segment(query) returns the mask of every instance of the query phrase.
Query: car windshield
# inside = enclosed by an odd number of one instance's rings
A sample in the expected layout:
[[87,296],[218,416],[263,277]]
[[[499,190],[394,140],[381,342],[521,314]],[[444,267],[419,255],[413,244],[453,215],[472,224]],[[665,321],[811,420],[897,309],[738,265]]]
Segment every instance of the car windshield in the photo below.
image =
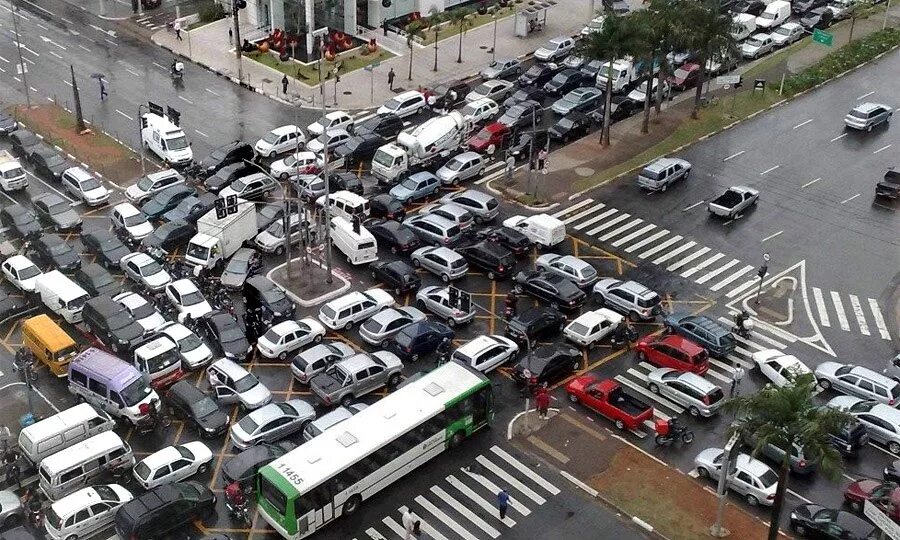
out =
[[252,434],[259,428],[258,424],[248,415],[239,421],[238,424],[244,431],[245,433]]
[[234,389],[239,393],[245,392],[255,387],[260,382],[254,376],[248,373],[248,374],[235,382]]
[[147,372],[151,374],[164,372],[168,368],[180,362],[179,357],[175,349],[170,349],[155,356],[147,358],[145,361],[147,366]]
[[144,461],[140,461],[134,468],[134,474],[142,479],[146,479],[150,476],[151,471]]
[[61,155],[57,154],[53,154],[45,159],[47,166],[50,167],[56,166],[64,163],[64,159]]
[[474,89],[475,93],[483,96],[486,95],[490,94],[492,90],[492,87],[486,84],[482,84],[478,86]]
[[576,321],[570,324],[568,328],[569,331],[574,333],[578,335],[585,336],[588,334],[588,328],[584,325]]
[[189,352],[194,350],[203,345],[203,341],[194,333],[190,333],[187,335],[178,342],[179,349],[183,352]]
[[215,401],[208,397],[204,397],[203,399],[191,405],[191,410],[194,416],[198,418],[203,418],[218,411],[218,407]]
[[391,99],[387,101],[383,105],[386,109],[391,110],[398,110],[401,104],[401,102],[397,99]]
[[452,171],[459,171],[463,164],[462,160],[453,159],[445,165],[446,168]]
[[262,141],[266,143],[271,145],[276,143],[280,137],[280,135],[279,135],[274,132],[268,132],[262,139]]
[[678,68],[674,73],[674,77],[677,79],[683,79],[687,78],[690,74],[691,72],[688,70],[684,68]]
[[269,235],[280,238],[284,236],[284,231],[283,222],[277,221],[269,225],[266,231]]
[[181,300],[182,305],[189,306],[201,303],[206,300],[200,292],[195,290],[182,295]]
[[864,112],[855,109],[850,111],[849,115],[855,118],[864,119],[868,119],[868,115]]
[[752,47],[758,47],[762,45],[762,44],[761,40],[753,38],[751,38],[746,41],[746,44]]
[[775,13],[769,12],[763,12],[760,16],[760,18],[768,20],[774,20],[776,17]]
[[192,460],[196,459],[195,455],[187,448],[183,445],[174,446],[181,456],[186,459]]
[[140,377],[123,389],[119,394],[127,406],[132,406],[136,405],[151,394],[152,390]]
[[558,121],[558,125],[562,128],[570,128],[574,126],[574,121],[570,118],[563,118]]
[[285,297],[284,293],[280,289],[274,288],[262,292],[262,297],[265,302],[270,305],[277,303],[282,301]]
[[233,258],[229,263],[226,270],[231,273],[243,273],[247,271],[249,267],[249,261],[244,259]]
[[71,249],[64,243],[60,243],[50,246],[49,252],[53,255],[60,255],[68,253]]
[[181,150],[189,147],[189,145],[184,135],[172,138],[166,140],[166,145],[169,150]]
[[417,189],[417,182],[409,178],[407,178],[400,183],[400,186],[404,187],[404,188],[409,190],[414,191]]
[[270,343],[278,344],[281,338],[281,335],[273,329],[269,329],[264,335],[263,338],[270,342]]
[[59,515],[56,513],[51,505],[45,512],[45,516],[48,524],[53,528],[57,530],[60,530],[62,526],[62,521]]
[[243,332],[235,325],[229,325],[222,329],[221,333],[219,337],[223,343],[230,343],[245,339]]
[[148,177],[143,177],[136,183],[137,187],[143,191],[149,191],[153,186],[153,180]]
[[156,261],[150,260],[145,265],[140,268],[141,276],[151,276],[159,273],[163,270]]
[[331,320],[334,320],[336,316],[336,313],[334,309],[329,306],[326,305],[321,308],[321,312],[324,317]]
[[241,192],[246,189],[247,185],[244,178],[239,178],[234,181],[231,185],[232,189],[237,192]]
[[760,476],[759,479],[763,486],[767,488],[773,486],[777,483],[778,479],[777,475],[769,468],[765,473]]
[[48,210],[50,214],[59,214],[71,210],[71,204],[61,199],[55,203],[48,206]]
[[147,223],[147,219],[145,215],[141,213],[138,213],[124,218],[124,224],[128,227],[132,227]]
[[157,313],[150,303],[144,303],[131,308],[131,312],[136,319],[142,319],[150,317]]

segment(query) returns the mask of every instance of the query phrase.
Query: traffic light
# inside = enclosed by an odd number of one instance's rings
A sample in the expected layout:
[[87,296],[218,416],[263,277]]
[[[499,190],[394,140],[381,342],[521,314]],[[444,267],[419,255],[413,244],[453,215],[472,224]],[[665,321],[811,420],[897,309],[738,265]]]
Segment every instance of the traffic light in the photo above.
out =
[[390,8],[392,4],[391,0],[382,0],[381,5],[385,8]]
[[234,5],[235,9],[243,9],[247,7],[247,3],[246,0],[234,0]]
[[215,201],[215,206],[216,216],[219,220],[223,219],[227,216],[226,203],[225,198],[217,198]]
[[767,268],[767,264],[766,266],[765,264],[760,267],[758,271],[758,275],[760,278],[764,278],[767,274],[768,269]]
[[167,106],[167,115],[171,122],[177,126],[181,125],[180,124],[180,112],[176,110],[170,106]]
[[148,101],[148,109],[150,113],[160,116],[163,116],[163,108],[159,105]]
[[225,199],[225,204],[226,210],[228,214],[233,214],[237,213],[237,208],[238,200],[236,195],[228,195]]

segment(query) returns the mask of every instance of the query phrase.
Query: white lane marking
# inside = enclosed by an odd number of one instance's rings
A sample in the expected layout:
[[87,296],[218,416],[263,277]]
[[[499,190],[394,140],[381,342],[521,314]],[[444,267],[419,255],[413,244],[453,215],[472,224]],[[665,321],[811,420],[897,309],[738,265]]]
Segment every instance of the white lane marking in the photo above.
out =
[[[471,472],[468,467],[461,469],[464,473],[484,487],[491,493],[499,493],[500,489],[497,485],[487,478],[479,474]],[[509,501],[509,506],[523,516],[528,516],[532,512],[511,495]]]
[[808,182],[802,186],[802,188],[806,188],[811,185],[821,180],[821,177],[818,177]]
[[189,104],[193,104],[194,103],[190,100],[180,95],[177,98]]
[[817,287],[812,288],[815,304],[819,315],[820,321],[823,327],[830,327],[830,321],[826,306],[821,289]]
[[738,259],[732,259],[731,261],[723,266],[711,271],[697,279],[695,283],[702,284],[710,280],[714,277],[722,273],[729,268],[740,262]]
[[747,151],[741,151],[727,157],[723,159],[723,162],[726,162],[741,155],[745,153]]
[[780,165],[777,165],[759,173],[760,175],[764,175],[777,169],[780,168]]
[[208,135],[198,130],[194,129],[195,132],[205,138],[208,138]]
[[75,202],[68,194],[61,191],[57,189],[40,177],[26,170],[26,174],[37,180],[51,190],[70,202]]
[[389,528],[398,536],[405,537],[406,533],[402,525],[398,524],[392,517],[388,516],[384,518],[383,517],[382,522]]
[[573,227],[576,230],[581,230],[586,227],[603,219],[608,216],[618,212],[617,209],[612,208],[599,215],[589,219],[584,222],[578,224]]
[[877,154],[893,146],[892,144],[889,144],[877,150],[873,151],[873,154]]
[[687,256],[676,261],[670,265],[666,269],[669,271],[675,271],[675,270],[683,267],[689,263],[705,254],[710,251],[710,247],[702,247],[701,249]]
[[116,109],[115,112],[131,121],[135,120],[134,119],[134,118],[125,113],[118,109]]
[[869,329],[859,298],[855,295],[849,294],[850,303],[857,320],[861,333],[867,336],[871,335]]
[[107,38],[104,38],[104,42],[105,41],[110,44],[114,46],[118,46],[119,45],[115,42]]
[[57,58],[62,60],[63,58],[62,56],[58,54],[54,51],[49,51],[49,55],[50,54]]
[[876,91],[872,91],[857,97],[857,100],[861,100],[865,98],[874,94],[875,92]]
[[653,224],[646,224],[645,226],[638,230],[615,241],[611,244],[613,247],[617,247],[630,241],[657,227]]
[[44,25],[40,23],[35,23],[36,26],[44,30],[49,30],[49,28]]
[[756,319],[758,320],[754,320],[755,326],[784,340],[790,343],[794,343],[797,341],[797,337],[784,331],[763,321]]
[[166,67],[156,62],[153,62],[153,65],[164,71],[169,71],[169,68]]
[[808,124],[812,122],[813,120],[814,119],[810,119],[794,126],[793,129],[795,130]]
[[747,265],[747,266],[735,272],[709,288],[713,291],[718,291],[725,287],[731,283],[744,275],[754,268],[752,265]]
[[688,211],[698,206],[703,204],[706,200],[702,200],[682,209],[683,213],[684,212]]
[[[420,516],[414,512],[411,512],[415,519],[420,521],[422,529],[432,538],[436,540],[448,540],[445,536],[438,531],[431,527],[429,523]],[[401,515],[407,511],[408,507],[404,505],[397,509],[401,514]],[[405,536],[405,530],[404,533],[400,536]]]
[[574,205],[568,207],[551,214],[552,217],[558,218],[564,215],[577,210],[586,205],[590,204],[594,199],[589,198],[579,202]]
[[65,18],[61,17],[59,19],[68,24],[74,24],[73,22]]
[[64,80],[63,81],[67,86],[72,87],[72,83],[70,81]]
[[681,235],[677,235],[650,249],[640,254],[639,253],[639,258],[644,259],[654,254],[659,252],[673,244],[679,241],[683,238]]
[[598,204],[573,216],[571,216],[563,220],[564,224],[569,224],[575,222],[592,213],[600,210],[606,206],[604,203],[598,203]]
[[805,497],[790,489],[785,490],[793,496],[803,501],[807,504],[813,504],[813,502],[809,499]]
[[[369,527],[371,528],[366,529],[365,533],[373,540],[386,540],[384,536],[379,533],[378,531],[373,528]],[[116,538],[118,538],[118,535],[116,535]]]
[[413,499],[426,510],[451,529],[466,540],[479,540],[454,520],[422,496],[420,495]]
[[590,236],[591,236],[616,224],[631,217],[630,213],[625,213],[619,215],[608,221],[597,226],[590,230],[585,233]]
[[10,61],[9,60],[4,58],[5,57],[0,56],[0,61],[2,61],[6,63],[10,63]]
[[504,470],[482,455],[476,456],[476,461],[489,470],[519,492],[538,504],[542,505],[547,502],[543,497],[521,482],[512,476]]
[[631,253],[653,242],[658,239],[663,237],[669,233],[669,230],[663,229],[644,239],[626,248],[625,251],[627,253]]
[[781,230],[768,236],[763,238],[760,242],[765,242],[769,240],[773,239],[781,235],[785,231]]
[[221,97],[221,95],[214,91],[208,88],[206,88],[205,91],[210,93],[211,94]]
[[643,222],[643,219],[638,218],[609,232],[600,238],[601,241],[607,241],[633,228]]
[[78,44],[79,47],[90,54],[91,50],[85,46],[80,44]]
[[862,194],[858,193],[857,194],[849,198],[842,201],[841,200],[841,204],[844,204],[851,201],[855,199],[861,195]]
[[653,264],[658,265],[690,249],[696,245],[696,242],[690,241],[674,249],[652,261]]
[[141,75],[140,73],[130,68],[126,68],[126,71],[135,76],[140,77]]
[[[490,503],[454,476],[450,475],[446,477],[447,482],[465,495],[484,510],[490,515],[499,518],[496,505]],[[501,522],[511,528],[517,523],[508,516]]]
[[868,298],[868,302],[871,310],[876,327],[877,327],[882,338],[889,341],[891,337],[877,301],[872,298]]
[[850,331],[850,327],[847,319],[839,293],[831,290],[832,303],[833,302],[841,329],[845,331]]
[[686,278],[705,268],[724,256],[724,254],[720,253],[716,253],[715,255],[711,256],[690,268],[689,268],[682,273],[681,276]]
[[561,491],[551,483],[536,473],[532,468],[527,466],[498,446],[495,445],[491,447],[491,451],[505,461],[517,469],[523,474],[547,491],[554,495],[558,495]]
[[464,517],[470,521],[479,528],[493,538],[500,537],[500,532],[492,526],[482,519],[463,504],[449,494],[439,486],[432,486],[431,491],[451,507]]
[[837,136],[831,139],[830,142],[833,142],[843,138],[847,136],[848,134],[849,133],[844,133],[842,134]]

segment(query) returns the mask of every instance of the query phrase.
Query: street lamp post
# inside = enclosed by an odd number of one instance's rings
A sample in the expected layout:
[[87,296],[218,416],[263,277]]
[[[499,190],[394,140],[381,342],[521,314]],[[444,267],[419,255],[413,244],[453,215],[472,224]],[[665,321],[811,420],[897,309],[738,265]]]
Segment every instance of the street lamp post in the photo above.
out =
[[493,42],[491,51],[492,55],[492,62],[496,60],[496,50],[497,36],[497,32],[498,16],[496,8],[492,14],[493,22]]
[[139,104],[137,114],[138,140],[138,151],[140,159],[141,170],[142,176],[146,176],[146,171],[144,151],[144,145],[142,139],[142,116],[141,109],[146,106],[143,104]]
[[27,67],[22,56],[21,47],[20,36],[17,23],[18,7],[13,5],[10,0],[10,5],[12,8],[12,16],[14,28],[14,32],[16,37],[16,46],[19,59],[19,68],[25,92],[27,108],[31,109],[30,90],[27,80]]
[[531,110],[532,122],[532,133],[529,142],[528,174],[527,180],[528,184],[526,188],[526,193],[530,190],[533,183],[534,165],[534,140],[536,133],[536,110],[533,106]]
[[[328,165],[329,161],[327,132],[323,129],[323,167],[322,176],[325,187],[325,200],[324,208],[325,212],[324,237],[326,261],[326,283],[330,284],[333,282],[332,273],[331,237],[330,224],[331,217],[330,202],[330,190],[328,174]],[[322,81],[322,60],[324,57],[324,44],[322,44],[320,54],[320,60],[318,64],[319,75],[322,104],[322,118],[321,122],[322,126],[327,126],[326,115],[327,114],[324,94],[324,84]]]

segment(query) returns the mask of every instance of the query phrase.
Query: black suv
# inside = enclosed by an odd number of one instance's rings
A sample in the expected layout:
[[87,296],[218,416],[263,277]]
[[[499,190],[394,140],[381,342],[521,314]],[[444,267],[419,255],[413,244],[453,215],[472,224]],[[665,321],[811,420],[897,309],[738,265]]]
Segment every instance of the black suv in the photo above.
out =
[[374,196],[369,200],[370,208],[369,216],[372,218],[380,218],[391,219],[402,222],[406,215],[406,211],[404,205],[399,201],[393,198],[390,194],[385,193]]
[[214,311],[207,314],[198,321],[199,333],[207,338],[207,343],[216,344],[224,357],[236,362],[242,362],[246,360],[251,348],[246,336],[245,330],[235,317],[224,311]]
[[361,182],[356,173],[348,172],[337,172],[329,174],[329,181],[330,189],[332,193],[343,190],[352,192],[358,195],[363,195],[364,189],[363,183]]
[[184,199],[174,208],[163,214],[162,219],[169,222],[178,220],[182,220],[188,223],[196,224],[200,217],[212,210],[218,197],[216,194],[207,192],[197,195],[190,196]]
[[117,294],[122,290],[121,284],[102,266],[96,263],[90,263],[83,266],[75,272],[74,277],[75,281],[91,296],[109,295],[110,296]]
[[209,438],[224,434],[229,424],[229,417],[221,411],[215,401],[187,380],[181,380],[172,385],[166,395],[168,404],[189,424],[196,427],[199,436]]
[[187,243],[197,232],[196,226],[181,220],[167,222],[158,227],[148,236],[141,241],[142,248],[151,254],[159,257],[165,254],[171,253],[175,249]]
[[228,165],[236,163],[242,163],[246,160],[252,160],[254,156],[253,146],[248,143],[237,140],[221,146],[212,150],[208,156],[200,161],[199,165],[200,169],[200,173],[204,178],[214,174],[222,168]]
[[861,448],[865,447],[869,439],[866,427],[859,421],[852,419],[845,425],[841,431],[829,434],[832,446],[844,457],[857,457]]
[[421,285],[421,281],[414,268],[402,261],[380,261],[374,262],[370,265],[372,277],[384,283],[394,291],[396,295],[417,290]]
[[554,77],[562,69],[561,65],[553,63],[536,63],[518,77],[517,81],[520,87],[537,86],[542,86]]
[[42,232],[42,228],[35,215],[23,206],[5,206],[0,213],[0,223],[16,236],[25,239],[39,236]]
[[138,496],[121,507],[115,514],[115,530],[120,538],[131,540],[144,540],[154,538],[173,538],[173,531],[212,513],[215,507],[216,497],[208,487],[196,481],[186,481],[156,487]]
[[251,447],[225,460],[222,466],[222,476],[226,485],[235,481],[239,482],[242,487],[252,490],[255,486],[255,479],[259,469],[296,448],[296,444],[287,440],[283,440],[273,444],[263,444]]
[[256,275],[246,280],[242,289],[244,304],[249,308],[261,308],[266,319],[270,319],[274,322],[292,318],[295,311],[295,306],[288,298],[281,288],[264,276]]
[[487,240],[493,243],[497,243],[510,251],[517,256],[523,256],[527,254],[532,244],[531,240],[523,233],[510,227],[502,226],[490,226],[474,232],[475,237],[480,240]]
[[343,144],[337,147],[333,152],[336,159],[344,159],[344,167],[348,168],[354,165],[372,158],[379,147],[383,145],[387,142],[385,138],[378,134],[374,133],[367,133],[362,135],[356,135]]
[[42,264],[52,266],[64,272],[73,272],[81,266],[82,262],[79,256],[72,247],[59,236],[54,234],[43,234],[34,240],[31,247],[36,257],[39,266]]
[[104,229],[95,229],[82,234],[81,239],[83,245],[88,252],[93,253],[96,257],[97,262],[108,268],[119,268],[121,258],[131,253],[131,250],[127,248],[115,234]]
[[530,355],[526,355],[514,367],[512,371],[512,377],[519,384],[528,384],[533,385],[557,382],[577,371],[581,365],[582,359],[582,354],[578,349],[565,345],[545,345],[534,349]]
[[564,95],[569,91],[589,83],[589,77],[577,69],[567,68],[555,75],[554,77],[544,84],[543,89],[548,95]]
[[499,244],[487,241],[482,241],[471,245],[458,247],[455,250],[466,259],[469,264],[476,267],[484,269],[487,273],[488,279],[504,278],[509,276],[512,272],[516,263],[516,259],[512,252]]
[[379,246],[389,247],[393,254],[408,254],[422,246],[421,240],[418,237],[410,228],[395,220],[386,220],[378,219],[369,221],[364,225],[376,239]]
[[95,337],[116,353],[132,351],[143,340],[144,330],[142,326],[136,322],[128,310],[121,304],[104,295],[87,301],[82,310],[82,320]]
[[454,334],[453,330],[442,323],[425,320],[407,326],[389,339],[387,349],[395,354],[404,361],[416,362],[423,356],[434,352],[444,339],[452,339]]
[[391,113],[378,114],[355,125],[353,131],[356,136],[371,134],[378,135],[388,140],[396,138],[403,128],[403,122],[401,118],[395,114]]
[[552,337],[562,331],[566,324],[566,316],[558,310],[546,307],[534,307],[517,314],[507,323],[506,335],[519,342],[534,341],[540,338]]
[[520,272],[513,278],[516,283],[514,289],[517,295],[526,292],[540,300],[549,303],[552,307],[566,311],[575,311],[583,305],[586,299],[586,293],[569,280],[556,274],[542,271],[531,270]]

